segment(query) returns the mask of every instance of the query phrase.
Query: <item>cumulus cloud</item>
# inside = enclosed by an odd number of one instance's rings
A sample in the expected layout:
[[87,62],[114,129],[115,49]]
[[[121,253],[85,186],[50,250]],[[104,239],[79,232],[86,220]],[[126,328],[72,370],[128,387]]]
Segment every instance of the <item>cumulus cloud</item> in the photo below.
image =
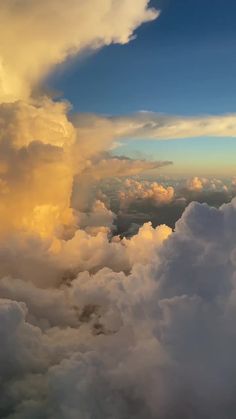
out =
[[144,200],[152,202],[157,207],[162,205],[169,204],[174,198],[174,188],[170,186],[165,188],[164,186],[155,182],[150,183],[146,181],[142,182],[136,180],[132,179],[126,179],[124,183],[124,188],[119,192],[119,196],[121,203],[121,207],[124,208],[128,207],[131,203],[140,200]]
[[[235,298],[235,201],[217,210],[204,205],[190,204],[173,232],[165,225],[154,228],[148,223],[129,239],[112,236],[111,232],[114,215],[100,200],[95,201],[86,213],[70,205],[76,184],[89,186],[89,180],[101,180],[111,176],[132,175],[161,164],[111,157],[103,152],[108,148],[107,138],[98,148],[80,147],[82,136],[66,116],[67,109],[64,104],[54,104],[48,100],[44,103],[17,103],[4,105],[1,140],[1,213],[2,219],[0,241],[0,337],[1,341],[0,360],[1,385],[0,414],[3,418],[16,419],[44,417],[49,419],[64,418],[156,418],[164,419],[183,417],[208,418],[211,414],[217,419],[222,419],[226,409],[229,417],[233,419],[234,406]],[[171,199],[174,191],[158,184],[147,187],[147,195],[156,200]],[[135,192],[139,189],[139,183],[129,181]],[[140,196],[146,197],[145,187]]]
[[63,229],[73,229],[77,223],[73,208],[79,210],[86,210],[91,206],[90,199],[93,184],[106,177],[134,175],[146,170],[156,168],[169,163],[170,162],[152,162],[112,157],[104,152],[111,147],[113,138],[99,137],[99,143],[96,136],[91,136],[89,146],[83,146],[89,140],[68,118],[69,105],[65,103],[55,103],[48,99],[44,99],[35,103],[19,101],[0,105],[0,194],[1,198],[0,211],[1,218],[5,220],[0,229],[0,233],[4,234],[16,228],[36,232],[44,236],[51,236],[56,233],[63,234]]
[[[44,417],[77,418],[129,418],[175,418],[182,417],[205,418],[213,416],[220,419],[226,415],[233,419],[235,410],[234,382],[235,378],[234,357],[236,343],[234,330],[235,316],[235,216],[236,201],[217,209],[195,203],[190,205],[177,225],[174,234],[164,226],[156,229],[147,224],[131,239],[107,241],[97,247],[112,261],[108,248],[116,247],[114,254],[117,259],[117,270],[107,262],[95,272],[80,271],[59,286],[50,285],[51,271],[46,272],[50,280],[43,288],[31,280],[3,277],[0,282],[1,351],[1,373],[3,388],[1,395],[1,416],[8,418]],[[70,268],[73,264],[72,260],[68,260],[65,248],[59,258]],[[79,240],[74,251],[77,256],[73,261],[78,263],[82,246]],[[90,247],[91,256],[102,257]],[[125,268],[125,258],[131,264],[128,272]],[[123,253],[119,261],[117,256],[119,252]],[[96,239],[90,235],[91,243]]]
[[[200,192],[204,190],[211,191],[221,191],[228,192],[228,187],[221,179],[211,178],[204,178],[206,177],[201,178],[197,176],[187,180],[186,184],[187,188],[191,191],[198,192]],[[232,184],[233,186],[233,181]]]
[[42,103],[35,105],[22,102],[0,105],[1,124],[0,145],[0,190],[1,200],[0,211],[1,217],[4,221],[1,226],[1,232],[9,233],[9,229],[22,228],[30,229],[52,234],[56,225],[73,222],[73,215],[70,206],[71,183],[75,170],[71,153],[75,136],[75,131],[72,125],[66,117],[67,107],[64,103],[54,103],[45,99]]
[[235,195],[235,190],[234,179],[229,178],[201,177],[196,176],[192,178],[171,178],[164,176],[154,177],[151,173],[147,176],[140,175],[124,179],[120,178],[106,179],[98,183],[95,189],[94,194],[111,209],[116,214],[115,223],[118,233],[127,236],[137,231],[137,228],[145,222],[151,221],[154,226],[165,224],[173,228],[187,206],[192,201],[207,203],[212,206],[219,208],[223,203],[230,202]]
[[157,169],[161,167],[170,165],[172,163],[168,161],[158,161],[136,160],[121,157],[112,157],[108,155],[104,156],[99,154],[99,160],[95,160],[91,159],[87,164],[85,169],[79,175],[74,178],[72,197],[72,203],[73,207],[79,210],[87,210],[94,198],[94,192],[93,190],[99,182],[105,179],[117,178],[123,178],[129,176],[134,176],[146,171]]
[[200,191],[202,190],[204,186],[204,182],[198,177],[195,177],[187,181],[187,188],[192,191]]

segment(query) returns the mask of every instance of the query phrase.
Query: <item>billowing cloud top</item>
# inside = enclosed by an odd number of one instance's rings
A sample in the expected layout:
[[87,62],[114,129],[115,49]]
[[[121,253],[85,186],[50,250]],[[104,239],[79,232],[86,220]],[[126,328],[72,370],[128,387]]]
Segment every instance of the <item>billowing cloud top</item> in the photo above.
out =
[[125,419],[130,418],[144,419],[209,418],[222,419],[227,411],[227,419],[235,418],[235,353],[236,347],[235,330],[236,308],[235,274],[236,258],[235,242],[236,232],[236,200],[218,210],[195,203],[190,205],[177,225],[174,234],[166,225],[154,229],[147,223],[131,240],[115,238],[109,241],[103,232],[93,236],[79,230],[71,240],[62,241],[60,250],[51,254],[46,243],[30,238],[6,241],[0,245],[0,339],[0,368],[2,384],[0,411],[1,417],[19,419],[44,417],[48,419],[107,418]]
[[5,0],[0,2],[0,24],[1,32],[0,55],[0,100],[5,102],[28,98],[33,87],[57,64],[62,62],[67,57],[82,51],[87,48],[94,49],[113,43],[126,43],[132,38],[133,32],[140,24],[154,19],[158,16],[158,12],[148,7],[148,0],[66,0],[43,0],[39,1],[33,0]]

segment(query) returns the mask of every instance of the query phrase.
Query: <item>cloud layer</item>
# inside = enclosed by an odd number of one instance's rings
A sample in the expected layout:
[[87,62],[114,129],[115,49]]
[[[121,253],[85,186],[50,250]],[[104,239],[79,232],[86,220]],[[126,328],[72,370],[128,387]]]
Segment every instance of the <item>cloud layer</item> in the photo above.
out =
[[[234,382],[235,378],[234,357],[236,346],[234,326],[235,322],[235,201],[218,210],[196,203],[190,205],[177,225],[174,234],[165,226],[154,229],[148,223],[130,240],[119,241],[116,237],[110,243],[105,235],[89,236],[78,232],[74,238],[66,242],[54,266],[51,254],[37,252],[37,265],[33,258],[32,242],[18,250],[18,261],[31,252],[31,276],[19,271],[13,277],[1,275],[0,286],[1,348],[0,352],[2,385],[1,400],[1,416],[8,418],[34,418],[42,416],[46,418],[140,418],[217,418],[227,417],[233,419],[235,410]],[[6,271],[12,271],[12,261],[7,258],[10,250],[4,249]],[[60,278],[60,283],[52,283],[53,276]]]
[[236,114],[217,115],[213,116],[212,115],[192,116],[194,117],[166,115],[149,112],[140,112],[129,116],[111,117],[106,117],[95,115],[80,116],[80,120],[83,131],[90,135],[95,132],[112,137],[117,140],[122,139],[140,139],[163,140],[187,138],[202,137],[236,137]]

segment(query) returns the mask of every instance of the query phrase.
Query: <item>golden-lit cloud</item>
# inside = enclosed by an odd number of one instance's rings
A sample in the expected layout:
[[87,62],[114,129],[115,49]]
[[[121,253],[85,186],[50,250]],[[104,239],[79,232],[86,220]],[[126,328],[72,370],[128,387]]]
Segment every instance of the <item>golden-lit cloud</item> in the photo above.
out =
[[187,188],[191,191],[202,191],[204,187],[204,181],[200,178],[196,176],[187,181]]
[[90,205],[90,196],[93,184],[102,179],[118,176],[132,176],[146,170],[157,168],[170,162],[152,162],[112,157],[105,152],[111,148],[113,137],[103,133],[92,133],[88,134],[70,121],[68,115],[69,106],[65,103],[59,103],[46,99],[35,102],[28,102],[20,101],[12,103],[5,103],[0,105],[0,217],[5,221],[1,224],[0,233],[6,234],[10,231],[22,229],[26,231],[34,232],[44,237],[52,237],[63,234],[64,229],[73,231],[76,225],[78,217],[75,217],[74,209],[87,209]]
[[[120,165],[128,173],[139,172],[147,167],[152,167],[154,163],[128,162],[114,164],[104,163],[105,158],[100,162],[99,153],[105,153],[112,145],[113,137],[98,133],[89,137],[81,132],[75,124],[71,123],[68,117],[69,104],[65,103],[55,103],[47,98],[32,99],[32,91],[37,89],[42,80],[54,67],[72,55],[79,54],[88,49],[93,50],[112,43],[127,43],[132,39],[134,31],[140,24],[153,20],[158,16],[158,12],[150,8],[147,0],[90,0],[86,1],[80,0],[43,0],[39,2],[26,0],[7,0],[0,3],[0,24],[1,32],[0,55],[0,214],[3,221],[0,232],[5,234],[16,229],[35,233],[45,237],[60,236],[65,228],[73,231],[79,218],[71,206],[75,177],[82,184],[86,183],[81,179],[89,177],[94,179],[118,173]],[[81,188],[77,200],[85,200],[86,191]]]
[[121,208],[125,208],[129,207],[129,205],[138,200],[147,200],[147,202],[153,203],[156,207],[168,204],[172,202],[175,196],[175,189],[171,186],[166,187],[156,182],[149,183],[144,181],[142,182],[132,179],[126,179],[123,186],[122,190],[119,192],[119,196]]
[[66,0],[43,0],[39,1],[21,0],[5,0],[0,2],[0,24],[1,32],[0,55],[0,102],[9,102],[20,99],[26,99],[30,96],[31,91],[54,66],[62,62],[68,57],[88,49],[96,49],[112,43],[126,43],[133,37],[133,32],[141,23],[153,20],[158,16],[158,12],[148,7],[148,0]]
[[21,228],[39,232],[49,235],[53,233],[54,227],[64,221],[68,222],[72,217],[70,206],[71,183],[74,169],[70,148],[74,141],[75,130],[66,117],[67,105],[59,104],[46,100],[37,106],[21,102],[4,104],[0,105],[0,124],[1,128],[0,141],[0,194],[1,198],[0,209],[1,219],[5,221],[1,225],[1,230],[6,232],[10,229]]

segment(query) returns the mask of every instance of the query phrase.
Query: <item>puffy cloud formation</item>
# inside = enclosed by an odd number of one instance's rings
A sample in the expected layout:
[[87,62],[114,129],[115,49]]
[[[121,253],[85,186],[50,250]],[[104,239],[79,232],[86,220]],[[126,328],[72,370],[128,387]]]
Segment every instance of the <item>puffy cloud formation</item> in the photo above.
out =
[[107,156],[99,155],[99,160],[95,159],[88,161],[86,166],[80,175],[75,177],[72,195],[72,204],[74,208],[81,210],[87,210],[93,198],[94,193],[94,189],[99,182],[108,179],[119,177],[133,176],[146,171],[159,168],[171,164],[171,162],[167,161],[157,162],[159,161],[134,160],[123,157],[125,158]]
[[78,225],[79,223],[80,228],[84,229],[91,234],[96,234],[102,230],[109,233],[114,227],[115,214],[110,210],[106,206],[101,200],[96,200],[93,205],[89,213],[84,212],[78,213],[79,220]]
[[104,45],[108,45],[112,43],[126,43],[132,38],[134,30],[142,23],[153,20],[158,16],[158,12],[148,7],[148,0],[70,0],[43,0],[39,2],[27,0],[3,0],[0,5],[0,20],[1,34],[0,57],[0,101],[5,102],[28,98],[33,87],[57,64],[62,62],[69,56],[82,52],[86,49],[96,49]]
[[1,200],[0,209],[1,219],[5,219],[1,226],[0,233],[5,231],[9,234],[9,229],[21,228],[51,235],[55,226],[72,222],[73,216],[70,206],[70,201],[72,177],[75,172],[72,150],[75,139],[75,129],[66,117],[67,107],[64,103],[54,103],[45,99],[42,103],[36,105],[19,102],[0,105],[0,126],[1,130],[0,139],[0,192]]
[[163,205],[168,204],[174,199],[174,188],[170,186],[165,188],[164,186],[155,182],[150,183],[146,181],[141,182],[137,180],[132,179],[126,179],[124,183],[124,189],[120,191],[119,196],[121,203],[121,207],[124,208],[128,207],[131,203],[140,200],[146,200],[152,202],[155,206],[159,206]]
[[202,190],[204,186],[204,184],[203,180],[198,177],[195,177],[187,181],[187,188],[191,191],[202,191]]
[[[210,178],[200,178],[196,176],[192,178],[187,180],[186,184],[187,188],[191,191],[200,192],[203,190],[214,191],[222,191],[227,192],[229,188],[227,187],[229,186],[225,185],[221,179]],[[232,180],[232,184],[233,186],[233,182]]]
[[[17,255],[19,261],[29,253],[37,255],[37,262],[31,259],[32,269],[29,277],[23,271],[11,276],[1,274],[0,287],[0,333],[1,337],[0,364],[2,383],[0,410],[1,417],[19,419],[43,417],[48,418],[146,418],[221,418],[226,416],[233,419],[235,412],[234,384],[236,373],[234,360],[236,347],[235,330],[235,268],[236,200],[218,209],[194,203],[188,207],[173,233],[165,226],[154,229],[147,223],[131,240],[115,238],[110,242],[102,232],[93,237],[84,232],[65,242],[55,265],[45,248],[41,255],[32,251],[32,243]],[[8,249],[2,246],[9,273],[13,264],[6,257],[12,248]],[[54,269],[62,280],[55,285],[52,279]],[[82,258],[87,265],[88,272],[80,265]],[[12,255],[13,260],[17,256],[16,249]]]
[[64,230],[73,230],[76,225],[76,218],[73,208],[79,210],[87,210],[92,204],[90,194],[94,183],[107,177],[135,175],[145,170],[168,164],[170,162],[152,162],[112,157],[104,152],[112,146],[112,137],[108,140],[106,136],[97,138],[92,136],[88,147],[87,142],[88,138],[69,120],[67,115],[69,106],[65,103],[55,103],[48,99],[44,99],[35,103],[28,103],[20,101],[12,103],[5,103],[0,105],[0,216],[4,221],[0,228],[0,234],[8,234],[9,230],[20,229],[35,232],[43,236],[62,235]]
[[211,206],[218,208],[224,203],[230,202],[235,195],[235,191],[234,178],[197,177],[189,178],[175,178],[164,176],[154,177],[154,173],[149,173],[148,176],[139,175],[132,178],[123,179],[119,178],[106,179],[98,184],[96,188],[96,193],[97,199],[101,200],[117,215],[114,221],[117,233],[127,237],[137,232],[139,226],[146,222],[151,221],[154,227],[161,224],[166,224],[172,228],[181,216],[185,208],[193,201],[207,203]]
[[[104,234],[111,230],[114,216],[100,201],[95,202],[94,197],[90,192],[97,181],[108,177],[133,175],[145,170],[158,167],[169,162],[150,162],[111,157],[107,152],[112,146],[114,138],[106,133],[89,136],[79,118],[74,116],[73,121],[68,117],[69,104],[54,102],[47,98],[29,99],[33,89],[53,66],[62,61],[69,55],[77,53],[89,48],[96,48],[114,42],[126,43],[130,40],[136,27],[142,23],[156,18],[158,13],[148,7],[148,1],[144,0],[135,1],[135,8],[132,0],[113,1],[109,0],[88,2],[73,0],[66,4],[60,0],[43,1],[38,4],[25,0],[8,0],[0,5],[0,17],[2,41],[0,48],[0,196],[0,216],[3,221],[0,227],[0,240],[5,241],[14,274],[18,275],[18,268],[31,276],[31,258],[38,263],[30,248],[34,249],[40,261],[42,254],[58,254],[65,241],[79,234],[95,235]],[[25,264],[14,262],[14,250],[17,255],[21,248],[25,249]],[[46,266],[53,265],[49,256],[46,260]],[[3,262],[3,271],[7,273]]]
[[157,212],[162,206],[181,204],[185,206],[189,203],[194,200],[201,202],[205,202],[218,207],[224,203],[232,200],[235,195],[235,178],[230,178],[200,177],[196,176],[189,178],[181,178],[155,177],[151,174],[148,176],[144,176],[140,175],[125,179],[119,178],[107,179],[97,184],[97,197],[113,208],[115,212],[118,212],[119,208],[123,211],[130,209],[148,210],[152,211],[156,208]]

